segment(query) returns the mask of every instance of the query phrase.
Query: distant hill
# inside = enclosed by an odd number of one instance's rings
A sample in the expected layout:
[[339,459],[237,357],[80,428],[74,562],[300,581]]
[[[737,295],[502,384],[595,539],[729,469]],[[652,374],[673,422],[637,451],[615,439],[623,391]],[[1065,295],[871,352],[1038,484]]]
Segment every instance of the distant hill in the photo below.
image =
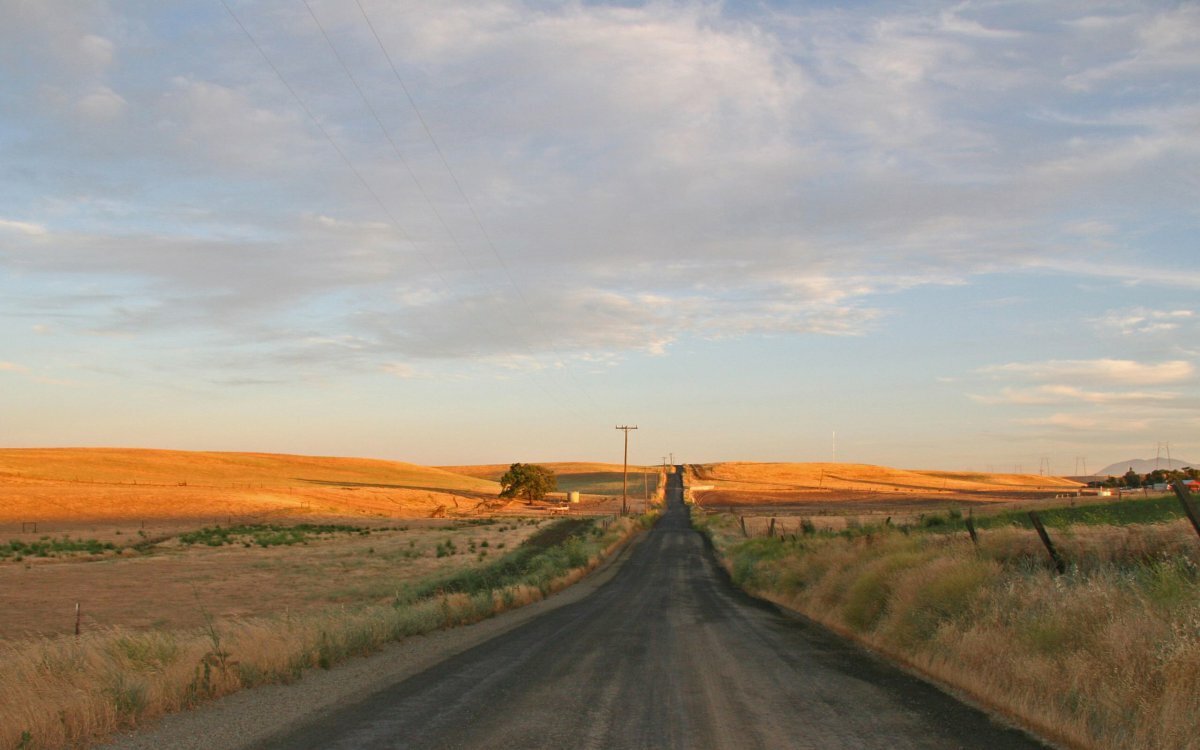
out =
[[93,523],[237,522],[258,523],[266,519],[337,517],[417,517],[463,515],[488,511],[500,488],[495,482],[408,463],[370,459],[252,453],[198,452],[143,449],[0,449],[0,529],[22,529],[27,522],[53,523],[56,531],[68,529],[70,524]]
[[1116,462],[1096,472],[1096,475],[1105,476],[1115,476],[1124,475],[1131,467],[1137,474],[1146,474],[1158,468],[1167,469],[1181,469],[1187,467],[1200,468],[1200,464],[1185,460],[1160,458],[1162,459],[1133,459]]
[[712,483],[719,489],[773,490],[822,489],[885,490],[891,492],[896,487],[914,491],[979,491],[1028,490],[1079,487],[1077,482],[1057,477],[1022,474],[1004,474],[900,469],[875,465],[844,463],[771,463],[726,462],[688,466],[698,483]]
[[151,449],[78,448],[0,449],[0,480],[53,481],[104,483],[183,484],[225,486],[240,484],[273,487],[306,487],[325,485],[372,486],[415,489],[498,491],[496,483],[477,477],[469,477],[435,468],[402,462],[372,459],[256,453],[183,451]]

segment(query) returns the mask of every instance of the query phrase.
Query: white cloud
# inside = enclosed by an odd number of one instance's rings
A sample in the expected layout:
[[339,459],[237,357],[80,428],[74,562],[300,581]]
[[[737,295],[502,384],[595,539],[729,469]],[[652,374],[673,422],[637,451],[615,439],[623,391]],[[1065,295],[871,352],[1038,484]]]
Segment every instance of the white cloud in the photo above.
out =
[[415,368],[409,364],[396,362],[383,365],[382,370],[389,374],[402,379],[411,379],[417,376]]
[[1015,420],[1020,424],[1029,426],[1057,428],[1072,431],[1101,432],[1119,433],[1126,432],[1141,432],[1147,430],[1149,426],[1149,421],[1144,419],[1113,418],[1093,417],[1062,413],[1056,413],[1046,417]]
[[1155,385],[1185,381],[1193,376],[1195,367],[1189,362],[1181,360],[1152,363],[1103,358],[1090,360],[1052,360],[1040,362],[1002,364],[982,368],[979,372],[996,375],[1011,375],[1038,380],[1081,380],[1087,382],[1109,383],[1128,385]]
[[113,62],[115,46],[111,40],[95,34],[86,34],[79,39],[79,49],[81,57],[96,68],[101,69],[108,67]]
[[16,232],[31,236],[42,236],[48,233],[44,225],[32,222],[0,218],[0,231],[7,231]]
[[[98,3],[85,12],[60,3],[43,12],[26,3],[0,41],[52,38],[67,75],[24,71],[21,79],[32,91],[48,85],[94,120],[122,117],[122,128],[64,129],[29,172],[78,174],[57,186],[59,206],[87,191],[113,200],[77,208],[62,225],[83,228],[22,265],[49,278],[98,278],[120,286],[128,299],[87,313],[102,330],[200,329],[223,341],[261,334],[279,354],[307,361],[353,357],[365,368],[418,358],[635,352],[662,354],[683,337],[866,335],[889,326],[888,294],[1015,270],[1129,280],[1148,285],[1200,288],[1200,274],[1130,252],[1127,218],[1161,210],[1162,164],[1186,175],[1196,162],[1195,104],[1165,81],[1135,99],[1063,97],[1063,76],[1076,75],[1096,92],[1113,79],[1134,87],[1185,65],[1189,52],[1158,13],[1133,6],[1088,21],[1077,7],[884,5],[824,12],[795,4],[772,14],[699,1],[636,6],[449,1],[366,6],[456,175],[447,175],[353,4],[313,3],[416,177],[400,163],[301,6],[284,2],[238,6],[266,53],[373,187],[396,226],[365,192],[250,43],[213,7],[225,40],[202,48],[168,24]],[[1144,385],[1178,381],[1178,363],[1113,369],[1112,360],[1072,360],[1039,377]],[[1149,316],[1130,330],[1164,330],[1181,319]],[[40,225],[0,220],[0,230],[45,233]],[[1158,61],[1152,67],[1110,67],[1147,55]],[[1095,400],[1110,390],[1080,387]],[[130,74],[135,64],[159,77]],[[464,206],[455,180],[474,201]]]
[[1097,23],[1081,26],[1085,31],[1097,32],[1111,43],[1115,37],[1124,43],[1108,46],[1117,54],[1117,59],[1103,62],[1066,77],[1063,82],[1069,89],[1090,90],[1106,82],[1153,74],[1161,75],[1169,71],[1194,71],[1200,68],[1200,54],[1195,43],[1200,36],[1200,9],[1186,4],[1177,8],[1155,13],[1106,19],[1110,23]]
[[1183,325],[1196,319],[1196,312],[1188,309],[1166,310],[1157,310],[1139,307],[1107,311],[1104,315],[1090,320],[1101,333],[1116,333],[1127,336],[1142,336],[1175,331]]
[[1083,389],[1075,386],[1057,384],[1038,386],[1030,388],[1003,388],[998,395],[986,396],[976,395],[971,398],[981,403],[992,404],[1036,405],[1058,404],[1073,402],[1101,404],[1152,402],[1169,402],[1178,398],[1180,394],[1172,392],[1123,391],[1099,391]]
[[12,362],[0,361],[0,372],[11,372],[24,373],[28,372],[28,368]]
[[281,167],[298,162],[303,166],[314,147],[329,148],[310,137],[305,130],[307,124],[302,113],[290,109],[259,105],[249,91],[191,77],[177,76],[171,80],[172,88],[162,96],[159,106],[164,116],[158,127],[173,136],[177,147],[201,160],[215,160],[225,168],[260,169],[265,166]]
[[107,86],[99,86],[80,98],[76,105],[76,110],[81,116],[94,121],[105,121],[117,118],[124,112],[127,103],[125,99]]

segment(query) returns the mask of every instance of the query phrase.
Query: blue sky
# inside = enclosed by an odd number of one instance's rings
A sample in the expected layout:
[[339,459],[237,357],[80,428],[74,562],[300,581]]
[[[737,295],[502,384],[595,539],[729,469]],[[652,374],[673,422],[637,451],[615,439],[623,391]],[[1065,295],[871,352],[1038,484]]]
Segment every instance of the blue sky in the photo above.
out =
[[618,423],[639,423],[630,448],[638,460],[829,460],[836,430],[839,460],[922,467],[1035,471],[1045,456],[1056,473],[1149,455],[1167,441],[1174,456],[1199,459],[1200,258],[1200,8],[1190,3],[1104,2],[815,3],[385,2],[77,2],[0,0],[0,440],[6,445],[112,445],[370,455],[425,463],[620,458]]

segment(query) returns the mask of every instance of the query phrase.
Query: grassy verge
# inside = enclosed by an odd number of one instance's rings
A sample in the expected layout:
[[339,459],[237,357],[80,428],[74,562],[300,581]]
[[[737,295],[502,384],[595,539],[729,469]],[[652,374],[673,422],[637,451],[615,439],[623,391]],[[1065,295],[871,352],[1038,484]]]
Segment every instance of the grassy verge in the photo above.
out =
[[697,526],[710,537],[734,581],[748,591],[793,609],[969,695],[1050,738],[1076,748],[1200,748],[1194,725],[1200,706],[1200,547],[1186,522],[1145,526],[1073,526],[1060,530],[1055,541],[1072,563],[1066,575],[1055,576],[1033,532],[1008,526],[982,535],[978,550],[963,536],[879,527],[838,534],[809,533],[788,539],[743,538],[732,517],[696,516]]
[[652,524],[655,516],[647,515],[604,524],[572,518],[553,524],[492,563],[400,589],[392,603],[337,608],[299,617],[279,616],[224,622],[210,619],[202,630],[133,632],[120,629],[38,641],[0,644],[0,747],[32,749],[82,747],[117,730],[135,727],[161,714],[180,710],[249,686],[294,681],[310,668],[327,668],[351,656],[371,653],[389,642],[441,628],[472,623],[508,609],[537,601],[583,577],[626,539]]
[[97,555],[109,551],[116,551],[114,544],[93,539],[74,539],[66,535],[56,538],[46,535],[36,541],[28,542],[13,540],[5,544],[0,544],[0,561],[11,559],[18,562],[27,557],[53,557],[78,553]]
[[367,535],[371,533],[369,528],[337,524],[296,524],[292,525],[255,524],[251,525],[215,526],[179,534],[180,543],[186,545],[200,544],[216,547],[235,544],[264,547],[304,544],[313,539],[325,538],[337,533]]
[[[1171,522],[1185,517],[1179,501],[1172,495],[1152,498],[1115,500],[1110,502],[1053,507],[1037,510],[1045,526],[1063,528],[1073,525],[1086,525],[1090,526],[1107,525],[1121,526],[1133,524],[1151,524]],[[997,513],[975,516],[974,521],[976,527],[981,529],[1013,526],[1033,528],[1026,509],[1009,509]],[[928,528],[940,528],[944,530],[965,530],[964,521],[960,511],[953,510],[945,514],[929,514],[921,517],[921,525]]]

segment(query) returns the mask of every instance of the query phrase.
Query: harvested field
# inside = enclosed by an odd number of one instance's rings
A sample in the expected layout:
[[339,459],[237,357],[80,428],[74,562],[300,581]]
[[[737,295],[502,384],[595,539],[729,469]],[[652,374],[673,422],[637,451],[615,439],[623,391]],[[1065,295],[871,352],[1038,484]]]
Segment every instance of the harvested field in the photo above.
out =
[[262,547],[249,536],[233,537],[233,543],[211,547],[201,541],[187,546],[176,536],[139,551],[132,549],[100,556],[25,559],[0,564],[0,586],[8,606],[0,609],[0,640],[69,634],[75,625],[74,603],[81,602],[83,631],[88,632],[118,626],[134,630],[195,628],[203,625],[208,615],[223,621],[287,612],[298,614],[341,604],[363,604],[392,600],[406,584],[435,575],[443,575],[503,555],[537,531],[543,520],[506,518],[494,521],[416,520],[400,525],[346,527],[348,531],[321,535],[296,544]]
[[693,484],[708,483],[730,489],[781,490],[843,490],[905,492],[925,492],[1059,491],[1080,487],[1078,483],[1057,477],[1017,474],[995,474],[897,469],[889,467],[861,464],[831,463],[764,463],[728,462],[724,463],[691,465],[687,469]]
[[1038,500],[1076,491],[1081,485],[1061,478],[1036,475],[986,474],[933,471],[913,471],[872,465],[831,463],[782,464],[733,462],[687,466],[688,479],[696,502],[707,508],[725,508],[783,515],[826,514],[916,513],[944,509]]
[[205,522],[257,522],[285,518],[393,518],[468,515],[496,510],[508,504],[497,500],[499,488],[494,482],[405,463],[364,459],[255,454],[113,449],[0,449],[0,529],[9,533],[29,532],[36,523],[38,534],[58,533],[112,526],[138,530],[158,527],[167,532]]

